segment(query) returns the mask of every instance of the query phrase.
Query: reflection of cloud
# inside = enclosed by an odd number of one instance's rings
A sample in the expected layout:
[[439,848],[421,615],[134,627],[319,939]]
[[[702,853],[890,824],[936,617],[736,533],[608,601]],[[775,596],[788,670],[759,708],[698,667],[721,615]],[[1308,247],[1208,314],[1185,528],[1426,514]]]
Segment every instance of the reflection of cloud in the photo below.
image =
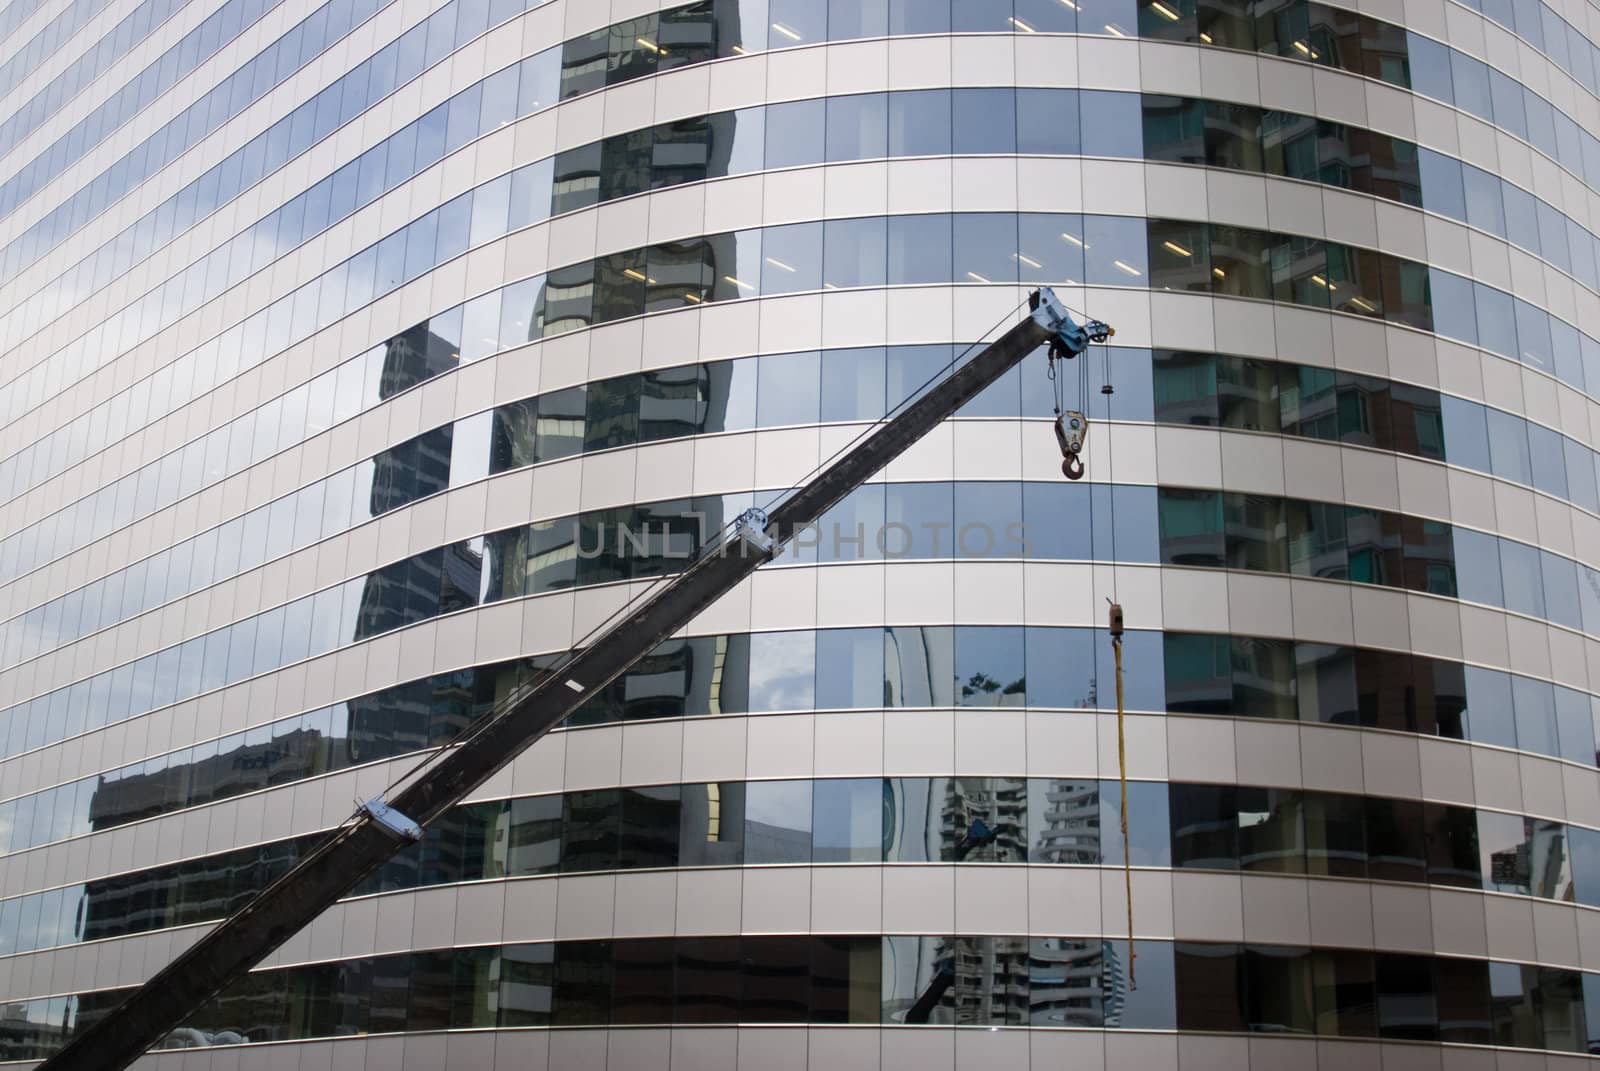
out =
[[748,791],[745,804],[746,821],[784,828],[809,828],[811,815],[811,783],[807,781],[767,782],[756,791]]
[[813,644],[796,642],[789,637],[780,635],[772,641],[753,645],[750,672],[752,709],[809,709],[813,703],[813,681],[815,669],[815,650]]

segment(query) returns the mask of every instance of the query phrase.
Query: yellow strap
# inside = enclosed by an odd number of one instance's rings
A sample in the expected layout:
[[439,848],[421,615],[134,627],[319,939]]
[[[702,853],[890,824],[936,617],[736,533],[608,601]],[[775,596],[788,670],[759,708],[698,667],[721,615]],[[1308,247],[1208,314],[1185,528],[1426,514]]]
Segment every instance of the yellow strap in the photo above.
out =
[[1127,963],[1130,990],[1136,990],[1133,915],[1133,902],[1131,886],[1131,846],[1129,835],[1123,675],[1122,660],[1122,645],[1119,639],[1114,637],[1112,641],[1115,659],[1115,675],[1117,706],[1117,723],[1120,790],[1120,822],[1123,839],[1125,890],[1127,906]]

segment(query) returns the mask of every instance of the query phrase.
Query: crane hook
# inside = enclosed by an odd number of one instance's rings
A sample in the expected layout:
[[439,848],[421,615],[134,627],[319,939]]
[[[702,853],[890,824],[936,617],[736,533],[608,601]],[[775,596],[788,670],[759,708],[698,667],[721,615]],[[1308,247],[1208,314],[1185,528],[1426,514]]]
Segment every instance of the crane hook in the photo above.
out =
[[1054,427],[1055,433],[1064,458],[1062,469],[1064,475],[1070,480],[1079,480],[1084,476],[1085,469],[1080,457],[1085,444],[1088,428],[1088,418],[1080,411],[1073,410],[1058,415]]

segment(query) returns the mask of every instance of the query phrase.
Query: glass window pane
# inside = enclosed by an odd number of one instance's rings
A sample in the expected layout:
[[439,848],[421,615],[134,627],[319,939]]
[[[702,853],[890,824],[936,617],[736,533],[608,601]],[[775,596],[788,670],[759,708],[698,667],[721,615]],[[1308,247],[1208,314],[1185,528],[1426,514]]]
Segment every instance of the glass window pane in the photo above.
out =
[[950,155],[952,143],[952,113],[951,90],[935,89],[888,93],[888,156],[895,157]]
[[890,285],[924,283],[948,283],[952,278],[951,218],[947,215],[910,215],[888,217],[888,281]]
[[758,366],[757,425],[763,427],[813,423],[818,420],[821,383],[821,356],[813,352],[762,358]]
[[817,668],[815,701],[817,709],[844,709],[881,706],[884,702],[884,650],[882,629],[878,628],[820,630],[817,634]]
[[1086,281],[1092,284],[1144,286],[1149,275],[1145,220],[1110,216],[1084,216],[1084,239],[1086,258]]
[[768,170],[819,163],[824,160],[827,131],[827,101],[820,99],[779,103],[766,108],[766,123],[771,130],[783,132],[783,137],[767,138],[765,165]]
[[749,709],[753,711],[786,710],[809,710],[815,708],[813,687],[816,661],[816,633],[808,631],[797,632],[758,633],[750,636],[750,656]]
[[954,664],[953,629],[947,626],[893,626],[885,629],[885,705],[897,707],[946,707],[954,705]]
[[763,237],[763,267],[761,277],[761,289],[763,294],[783,294],[819,289],[822,279],[823,226],[818,223],[804,223],[767,228]]
[[745,790],[744,828],[745,860],[746,864],[779,863],[809,863],[812,859],[812,781],[767,781],[748,783]]
[[1010,214],[994,213],[957,213],[953,218],[954,279],[958,282],[993,283],[1014,282],[1018,279],[1018,266],[1017,218]]
[[957,154],[1011,154],[1017,151],[1016,125],[1017,119],[1015,91],[1009,88],[955,89],[952,98],[954,138],[953,151]]
[[883,856],[885,805],[884,782],[880,778],[818,780],[814,783],[812,830],[814,862],[880,862]]

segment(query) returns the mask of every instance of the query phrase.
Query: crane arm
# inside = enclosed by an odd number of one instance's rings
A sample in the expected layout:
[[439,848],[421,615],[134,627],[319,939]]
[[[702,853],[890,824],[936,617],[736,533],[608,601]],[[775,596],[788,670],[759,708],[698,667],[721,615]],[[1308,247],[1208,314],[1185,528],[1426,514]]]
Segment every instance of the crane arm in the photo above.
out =
[[517,693],[419,772],[393,798],[368,801],[346,824],[331,832],[297,864],[172,961],[110,1013],[80,1033],[41,1066],[44,1071],[120,1071],[181,1024],[181,1020],[245,973],[422,833],[421,829],[470,793],[603,688],[778,553],[782,545],[1044,343],[1073,356],[1112,333],[1103,323],[1076,324],[1050,290],[1033,294],[1030,315],[793,492],[769,513],[747,510],[720,544],[703,552],[687,569],[629,608],[615,623],[545,678]]

